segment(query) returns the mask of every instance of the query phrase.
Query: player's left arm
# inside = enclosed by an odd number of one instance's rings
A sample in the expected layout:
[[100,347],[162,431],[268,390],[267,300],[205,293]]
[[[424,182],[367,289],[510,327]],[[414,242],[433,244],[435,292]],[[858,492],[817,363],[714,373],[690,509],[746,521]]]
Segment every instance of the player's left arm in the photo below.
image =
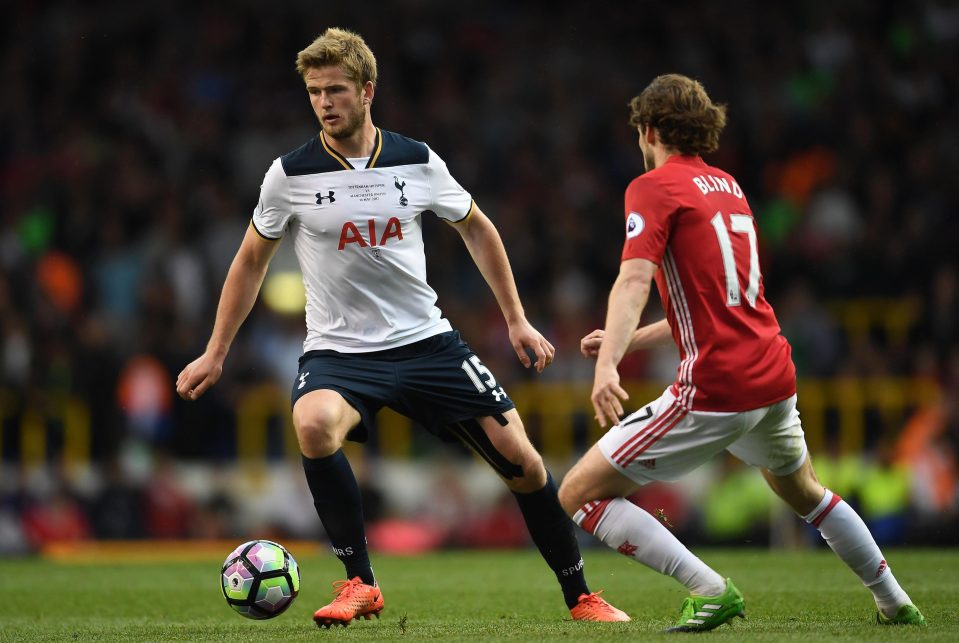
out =
[[[672,345],[672,337],[670,328],[666,319],[662,319],[656,322],[641,327],[636,330],[629,345],[626,350],[626,354],[643,350],[658,346]],[[580,348],[584,357],[593,358],[597,357],[606,331],[602,329],[595,329],[581,339]]]
[[535,368],[539,373],[554,360],[555,348],[526,319],[503,242],[493,223],[474,202],[469,214],[462,220],[451,224],[461,236],[475,263],[494,294],[508,325],[510,341],[521,363],[527,368],[532,364],[526,350],[530,349],[536,356]]

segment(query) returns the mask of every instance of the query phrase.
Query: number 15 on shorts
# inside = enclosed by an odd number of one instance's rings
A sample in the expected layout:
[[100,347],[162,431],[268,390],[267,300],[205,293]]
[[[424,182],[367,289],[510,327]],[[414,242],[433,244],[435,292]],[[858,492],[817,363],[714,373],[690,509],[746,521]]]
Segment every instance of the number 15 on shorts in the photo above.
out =
[[496,380],[491,371],[482,364],[478,356],[472,354],[467,360],[462,361],[461,367],[476,388],[478,393],[483,393],[489,390],[498,402],[506,395],[502,387],[498,387]]

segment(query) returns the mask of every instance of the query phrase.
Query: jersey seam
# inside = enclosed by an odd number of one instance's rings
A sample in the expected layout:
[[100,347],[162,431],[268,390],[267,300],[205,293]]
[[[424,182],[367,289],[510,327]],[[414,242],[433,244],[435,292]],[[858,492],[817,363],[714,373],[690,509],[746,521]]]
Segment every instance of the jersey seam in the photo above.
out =
[[[671,186],[670,186],[664,181],[660,181],[659,183],[672,201],[676,203],[673,209],[676,213],[678,215],[680,211],[680,207],[681,203],[674,193]],[[674,221],[673,228],[675,225]]]
[[363,169],[374,169],[383,147],[383,139],[381,130],[378,126],[376,129],[376,141],[375,148],[366,165]]
[[[643,182],[649,182],[663,190],[668,198],[675,203],[674,211],[679,214],[681,202],[676,197],[671,188],[667,185],[665,181],[657,180],[658,177],[642,175],[638,179]],[[665,259],[665,255],[669,247],[669,242],[667,238],[667,242],[662,255],[658,262],[649,257],[635,255],[629,259],[638,258],[646,259],[657,264],[661,269]],[[646,252],[647,255],[652,253]],[[676,225],[674,221],[673,226]]]
[[[293,198],[292,193],[292,188],[290,184],[290,178],[284,170],[284,176],[286,183],[288,206],[289,211],[290,215],[290,219],[297,215]],[[288,219],[285,229],[289,227],[289,221]],[[282,162],[281,165],[282,168]]]
[[457,223],[461,223],[468,219],[472,214],[474,210],[475,204],[475,199],[471,198],[470,203],[466,213],[464,216],[454,221],[450,219],[450,223],[456,224]]
[[357,168],[353,167],[347,158],[331,147],[327,142],[324,133],[320,132],[320,142],[325,152],[342,166],[342,170],[356,170]]
[[251,217],[250,223],[257,235],[266,240],[271,241],[278,241],[283,237],[271,237],[267,235],[260,231],[255,222],[255,219]]
[[429,202],[431,205],[434,204],[433,188],[433,170],[432,166],[430,162],[430,156],[432,151],[427,145],[427,158],[426,162],[427,178],[427,183],[429,191]]
[[[427,173],[427,182],[429,189],[429,200],[431,204],[435,204],[433,193],[433,168],[430,162],[430,155],[434,154],[427,144],[427,159],[426,163]],[[472,214],[475,204],[475,200],[470,193],[466,192],[470,198],[469,205],[465,215],[455,221],[444,217],[439,217],[450,223],[460,223],[466,220]],[[436,216],[440,216],[437,212],[431,208],[425,208],[433,211]],[[452,179],[452,174],[448,172],[451,177]]]

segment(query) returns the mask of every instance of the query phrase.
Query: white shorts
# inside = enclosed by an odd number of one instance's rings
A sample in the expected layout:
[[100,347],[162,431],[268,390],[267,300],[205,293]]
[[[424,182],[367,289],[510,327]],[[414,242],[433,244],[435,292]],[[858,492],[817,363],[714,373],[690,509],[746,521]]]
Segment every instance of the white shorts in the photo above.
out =
[[783,476],[795,471],[803,464],[807,451],[794,396],[772,405],[749,411],[732,413],[691,411],[681,408],[668,389],[660,398],[626,417],[608,431],[598,442],[599,449],[613,467],[640,485],[655,481],[673,481],[703,464],[725,449],[748,464],[769,469],[774,475]]

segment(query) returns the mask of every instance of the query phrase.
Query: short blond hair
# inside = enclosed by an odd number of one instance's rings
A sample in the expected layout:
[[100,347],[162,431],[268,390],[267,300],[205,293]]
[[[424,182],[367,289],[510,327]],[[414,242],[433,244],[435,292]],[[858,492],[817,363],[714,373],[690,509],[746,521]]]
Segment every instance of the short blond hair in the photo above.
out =
[[637,96],[630,101],[630,124],[635,127],[655,127],[664,145],[676,149],[683,155],[697,155],[715,151],[719,146],[719,137],[726,124],[726,106],[712,103],[701,82],[679,74],[666,74],[657,77]]
[[377,80],[377,66],[374,54],[359,34],[340,28],[332,27],[327,29],[308,46],[299,52],[296,59],[296,70],[304,78],[308,69],[332,65],[339,65],[347,77],[361,87],[368,81],[375,85]]

